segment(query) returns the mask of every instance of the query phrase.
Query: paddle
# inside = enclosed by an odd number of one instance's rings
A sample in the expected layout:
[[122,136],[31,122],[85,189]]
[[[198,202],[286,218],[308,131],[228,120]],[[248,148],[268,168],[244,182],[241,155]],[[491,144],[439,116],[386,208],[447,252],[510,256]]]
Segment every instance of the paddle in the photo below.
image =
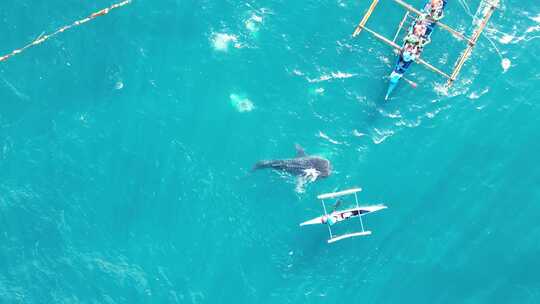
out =
[[401,78],[406,82],[413,88],[417,88],[417,83],[404,77]]

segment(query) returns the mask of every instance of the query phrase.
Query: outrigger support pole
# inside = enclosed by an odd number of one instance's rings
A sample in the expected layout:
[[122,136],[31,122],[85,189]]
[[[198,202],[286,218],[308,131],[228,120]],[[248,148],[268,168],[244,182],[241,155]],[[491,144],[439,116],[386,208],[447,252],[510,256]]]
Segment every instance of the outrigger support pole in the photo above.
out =
[[364,228],[362,218],[361,212],[358,200],[357,195],[358,194],[354,193],[356,205],[357,208],[359,213],[358,216],[360,220],[362,232],[364,232]]
[[373,12],[377,5],[379,1],[380,0],[373,0],[368,10],[359,24],[356,28],[352,35],[354,37],[356,37],[362,30]]
[[[321,200],[322,206],[326,217],[328,215],[325,205],[324,201],[322,198]],[[332,231],[330,225],[327,225],[329,231],[330,237],[331,240],[333,237]]]
[[492,3],[489,9],[486,13],[482,22],[479,27],[475,31],[469,44],[465,50],[457,61],[453,72],[450,78],[447,83],[447,86],[451,86],[453,82],[457,79],[457,77],[461,70],[464,64],[471,54],[474,47],[481,34],[487,25],[489,20],[492,16],[497,6],[498,1],[494,1],[496,2]]
[[392,41],[395,42],[398,37],[400,32],[409,15],[409,12],[407,11],[404,16],[402,20],[399,25],[398,30],[396,32],[394,37]]
[[[401,47],[394,42],[385,37],[370,29],[364,26],[361,26],[362,29],[368,32],[381,41],[399,51],[401,51]],[[420,58],[417,58],[415,61],[423,65],[430,70],[448,79],[450,79],[450,75],[444,72],[427,62]]]
[[[439,21],[436,21],[437,25],[438,25],[445,30],[446,30],[455,36],[463,40],[465,40],[470,44],[474,44],[473,40],[472,40],[468,38],[462,33]],[[401,0],[394,0],[394,2],[395,2],[407,10],[416,14],[419,15],[423,14],[422,12],[410,5]]]

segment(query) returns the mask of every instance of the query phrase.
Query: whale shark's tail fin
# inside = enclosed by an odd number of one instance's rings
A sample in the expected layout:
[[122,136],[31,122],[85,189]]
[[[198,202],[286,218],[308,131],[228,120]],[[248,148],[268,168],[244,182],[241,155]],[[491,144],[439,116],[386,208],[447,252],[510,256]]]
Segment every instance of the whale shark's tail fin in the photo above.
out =
[[263,160],[258,162],[253,166],[252,171],[258,170],[259,169],[263,169],[272,167],[272,161]]

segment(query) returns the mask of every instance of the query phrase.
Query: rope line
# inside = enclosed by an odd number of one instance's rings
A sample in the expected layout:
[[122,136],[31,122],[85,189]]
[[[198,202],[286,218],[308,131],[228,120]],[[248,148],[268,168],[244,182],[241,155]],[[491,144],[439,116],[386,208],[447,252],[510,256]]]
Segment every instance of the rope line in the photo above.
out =
[[30,48],[36,46],[57,35],[74,27],[79,26],[92,20],[98,17],[103,16],[107,14],[113,10],[130,4],[133,0],[125,0],[108,7],[96,12],[85,18],[74,22],[68,25],[61,27],[52,33],[47,35],[43,34],[39,35],[35,40],[21,48],[13,50],[12,52],[1,57],[0,58],[0,62],[5,61],[10,58],[21,53]]

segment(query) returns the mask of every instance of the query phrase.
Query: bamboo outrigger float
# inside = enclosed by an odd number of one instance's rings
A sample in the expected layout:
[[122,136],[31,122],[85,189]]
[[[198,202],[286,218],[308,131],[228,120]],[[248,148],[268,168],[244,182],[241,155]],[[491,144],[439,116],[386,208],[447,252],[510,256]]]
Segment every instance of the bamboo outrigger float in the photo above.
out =
[[[476,44],[482,33],[499,4],[499,0],[482,0],[485,5],[482,18],[471,37],[468,37],[463,33],[443,23],[438,19],[432,18],[428,16],[430,30],[426,37],[421,37],[429,40],[434,27],[437,26],[451,33],[456,39],[466,42],[467,46],[460,56],[457,60],[451,73],[447,73],[424,60],[420,58],[421,50],[418,52],[418,56],[403,66],[403,54],[406,44],[402,46],[398,45],[396,41],[407,20],[410,15],[417,16],[411,23],[409,30],[411,32],[419,19],[424,19],[427,13],[417,9],[402,0],[392,0],[407,11],[400,23],[396,33],[392,40],[380,34],[366,26],[367,22],[375,10],[380,0],[372,0],[371,5],[354,31],[352,35],[354,37],[358,36],[363,30],[371,34],[376,38],[386,44],[392,47],[398,55],[398,60],[390,78],[390,82],[385,99],[387,99],[398,83],[399,79],[403,79],[412,86],[416,88],[416,83],[402,76],[412,61],[419,63],[428,69],[438,74],[447,80],[446,86],[450,87],[457,78],[467,60],[470,56]],[[448,0],[443,0],[444,3],[441,8],[441,16]]]
[[[323,224],[327,226],[330,237],[327,242],[332,243],[345,239],[362,236],[366,236],[371,235],[371,231],[364,229],[364,224],[362,220],[362,217],[368,214],[376,212],[388,208],[382,204],[375,205],[361,206],[360,207],[357,195],[358,192],[363,190],[360,188],[354,188],[346,190],[318,195],[317,197],[321,202],[324,214],[312,219],[301,223],[300,226],[315,225]],[[361,229],[362,230],[354,232],[338,235],[334,234],[331,226],[344,221],[358,217]],[[355,204],[348,209],[340,210],[336,210],[341,201],[341,197],[353,195]],[[331,199],[338,199],[334,206],[334,209],[328,212],[324,201]]]

